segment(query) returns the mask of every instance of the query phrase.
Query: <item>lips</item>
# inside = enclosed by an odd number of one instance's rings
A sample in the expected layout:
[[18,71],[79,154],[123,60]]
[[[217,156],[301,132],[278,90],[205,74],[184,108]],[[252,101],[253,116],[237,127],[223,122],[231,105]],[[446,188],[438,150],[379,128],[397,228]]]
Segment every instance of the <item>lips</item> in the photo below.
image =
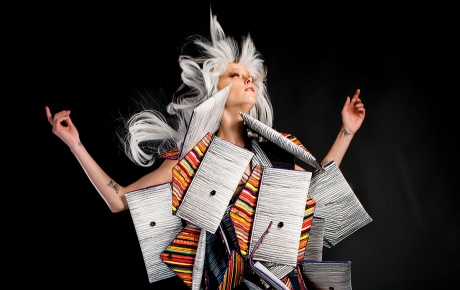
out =
[[246,88],[245,91],[249,91],[249,90],[254,92],[254,87],[252,86],[250,86]]

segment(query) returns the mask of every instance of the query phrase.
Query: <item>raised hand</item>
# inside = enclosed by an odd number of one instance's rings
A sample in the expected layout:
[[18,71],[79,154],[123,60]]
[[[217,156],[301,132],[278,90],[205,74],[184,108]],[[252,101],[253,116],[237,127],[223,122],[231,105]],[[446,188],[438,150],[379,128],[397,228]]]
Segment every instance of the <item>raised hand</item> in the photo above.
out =
[[353,97],[351,99],[348,95],[341,112],[342,120],[342,125],[345,135],[347,132],[354,135],[358,130],[361,126],[365,117],[366,110],[362,101],[359,97],[360,93],[360,89],[357,89]]
[[47,105],[45,108],[47,118],[52,127],[52,132],[57,136],[65,143],[70,147],[78,145],[80,141],[79,139],[79,135],[78,131],[72,121],[70,117],[70,110],[63,110],[53,115],[52,115],[50,110]]

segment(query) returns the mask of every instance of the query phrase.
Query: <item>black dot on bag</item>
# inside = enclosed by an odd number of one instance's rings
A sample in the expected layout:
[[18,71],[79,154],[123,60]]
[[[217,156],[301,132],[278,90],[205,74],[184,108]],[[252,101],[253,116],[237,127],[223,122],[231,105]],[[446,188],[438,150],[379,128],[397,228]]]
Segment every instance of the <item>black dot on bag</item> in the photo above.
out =
[[283,227],[284,223],[283,222],[279,222],[278,225],[279,228]]
[[211,196],[214,196],[216,193],[215,189],[214,191],[213,189],[210,193]]
[[152,221],[151,223],[150,221],[150,226],[152,226],[152,227],[156,225],[156,222]]

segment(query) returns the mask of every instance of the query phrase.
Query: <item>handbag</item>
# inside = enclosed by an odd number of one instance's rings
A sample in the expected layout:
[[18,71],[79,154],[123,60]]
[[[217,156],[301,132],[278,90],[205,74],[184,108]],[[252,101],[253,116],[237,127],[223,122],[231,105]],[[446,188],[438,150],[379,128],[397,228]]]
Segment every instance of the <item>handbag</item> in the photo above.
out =
[[311,176],[311,172],[268,167],[263,169],[254,217],[251,235],[249,252],[252,252],[256,243],[261,237],[270,222],[275,224],[255,255],[254,260],[277,263],[295,267],[298,259],[299,244],[303,225],[308,190]]
[[[237,245],[240,253],[243,257],[247,257],[253,249],[251,245],[257,242],[269,221],[277,219],[277,229],[278,235],[274,235],[264,247],[256,258],[265,261],[286,264],[293,266],[299,261],[303,260],[313,219],[316,201],[306,196],[309,184],[309,173],[305,172],[274,168],[267,168],[256,165],[246,183],[232,205],[229,213],[237,241]],[[291,207],[292,203],[296,203],[297,209]],[[261,195],[265,195],[261,202],[259,200]]]
[[315,216],[321,217],[325,219],[324,230],[324,247],[331,248],[344,239],[362,227],[370,223],[372,219],[366,211],[355,194],[343,175],[336,163],[332,161],[324,167],[324,170],[315,172],[312,177],[309,192],[309,196],[317,201]]
[[172,204],[173,214],[211,233],[215,233],[222,219],[227,207],[242,176],[251,159],[254,154],[250,151],[230,143],[208,132],[173,168],[172,185]]
[[301,263],[300,267],[304,282],[308,290],[321,290],[325,289],[344,290],[352,290],[351,275],[351,261],[306,261]]
[[149,281],[151,283],[174,276],[176,274],[159,258],[162,252],[182,229],[181,219],[171,214],[171,187],[170,183],[158,185],[126,193],[126,198],[141,250]]

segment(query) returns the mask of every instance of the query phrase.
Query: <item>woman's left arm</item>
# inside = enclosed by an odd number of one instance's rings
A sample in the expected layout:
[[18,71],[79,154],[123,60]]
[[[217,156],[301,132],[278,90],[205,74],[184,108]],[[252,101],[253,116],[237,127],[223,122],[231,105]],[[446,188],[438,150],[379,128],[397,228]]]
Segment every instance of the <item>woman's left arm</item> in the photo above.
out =
[[321,162],[321,164],[323,167],[330,162],[334,160],[338,167],[342,161],[345,154],[350,144],[352,139],[357,132],[361,126],[365,118],[365,110],[364,105],[359,97],[360,93],[360,89],[357,89],[353,97],[351,99],[348,95],[341,112],[342,120],[342,125],[340,130],[332,146],[329,151]]

